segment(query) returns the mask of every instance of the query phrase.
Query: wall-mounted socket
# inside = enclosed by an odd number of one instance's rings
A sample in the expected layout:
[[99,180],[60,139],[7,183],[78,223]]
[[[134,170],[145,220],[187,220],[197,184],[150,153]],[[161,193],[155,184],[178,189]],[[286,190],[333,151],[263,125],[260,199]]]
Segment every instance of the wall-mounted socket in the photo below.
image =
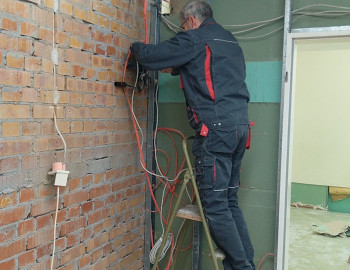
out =
[[164,15],[170,15],[172,10],[172,9],[171,5],[170,0],[162,0],[161,5],[161,14]]

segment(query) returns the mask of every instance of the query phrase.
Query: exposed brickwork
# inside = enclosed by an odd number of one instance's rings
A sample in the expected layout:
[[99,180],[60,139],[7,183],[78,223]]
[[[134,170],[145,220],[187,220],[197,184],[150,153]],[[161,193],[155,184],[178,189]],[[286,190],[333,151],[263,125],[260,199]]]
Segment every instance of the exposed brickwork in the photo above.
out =
[[[115,89],[113,83],[121,79],[123,65],[130,44],[134,39],[143,40],[143,0],[61,0],[55,19],[55,39],[58,50],[58,59],[56,83],[60,94],[60,99],[55,109],[58,125],[67,142],[67,168],[70,172],[67,186],[60,189],[55,263],[54,268],[62,269],[143,269],[144,221],[144,202],[145,180],[140,166],[136,142],[129,119],[130,115],[121,89]],[[54,0],[0,0],[0,269],[50,269],[56,201],[56,189],[53,185],[53,178],[47,175],[54,161],[63,161],[63,144],[55,130],[53,118],[53,98],[54,90],[53,63],[51,59],[53,32],[53,12]],[[136,112],[141,118],[141,126],[145,127],[147,103],[146,93],[137,93],[135,100]]]

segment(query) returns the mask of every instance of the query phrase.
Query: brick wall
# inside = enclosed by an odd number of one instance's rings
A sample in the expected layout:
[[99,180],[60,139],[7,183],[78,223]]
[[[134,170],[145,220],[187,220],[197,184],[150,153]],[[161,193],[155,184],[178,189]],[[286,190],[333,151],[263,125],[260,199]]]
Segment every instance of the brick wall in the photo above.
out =
[[[58,125],[67,143],[67,168],[70,172],[67,186],[60,189],[55,265],[55,269],[143,269],[144,219],[144,197],[145,191],[144,176],[141,171],[136,143],[122,89],[114,89],[113,82],[121,79],[123,65],[130,43],[136,39],[143,39],[143,0],[59,0],[59,9],[55,17],[55,38],[58,48],[57,87],[61,97],[56,108]],[[56,201],[56,189],[53,185],[53,176],[47,176],[53,162],[63,161],[63,143],[55,131],[53,117],[53,63],[51,57],[53,33],[53,14],[54,0],[0,0],[0,269],[49,269],[53,243],[53,230]],[[146,127],[147,96],[144,92],[135,97],[136,114],[140,117],[142,128]]]

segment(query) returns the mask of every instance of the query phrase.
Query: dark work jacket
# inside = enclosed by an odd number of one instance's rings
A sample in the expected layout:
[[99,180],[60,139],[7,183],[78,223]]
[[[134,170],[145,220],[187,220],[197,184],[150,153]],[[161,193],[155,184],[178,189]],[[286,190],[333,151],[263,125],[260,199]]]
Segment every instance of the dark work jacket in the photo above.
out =
[[246,74],[244,57],[241,48],[238,44],[236,39],[231,33],[215,22],[214,18],[209,18],[202,23],[199,28],[179,33],[174,37],[168,40],[155,45],[136,42],[131,45],[131,50],[135,53],[137,61],[150,70],[160,70],[171,67],[179,70],[181,79],[181,84],[184,91],[188,108],[187,108],[191,126],[204,137],[210,129],[219,126],[224,129],[230,126],[240,124],[249,124],[248,115],[248,110],[249,94],[245,81]]

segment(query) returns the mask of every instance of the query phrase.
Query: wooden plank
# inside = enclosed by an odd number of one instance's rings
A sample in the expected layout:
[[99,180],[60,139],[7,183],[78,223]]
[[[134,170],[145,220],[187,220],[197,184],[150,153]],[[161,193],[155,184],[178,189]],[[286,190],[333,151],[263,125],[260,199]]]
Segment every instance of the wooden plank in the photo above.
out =
[[197,205],[188,205],[182,208],[177,211],[176,216],[179,217],[196,221],[202,222],[202,220],[200,214],[199,209]]

